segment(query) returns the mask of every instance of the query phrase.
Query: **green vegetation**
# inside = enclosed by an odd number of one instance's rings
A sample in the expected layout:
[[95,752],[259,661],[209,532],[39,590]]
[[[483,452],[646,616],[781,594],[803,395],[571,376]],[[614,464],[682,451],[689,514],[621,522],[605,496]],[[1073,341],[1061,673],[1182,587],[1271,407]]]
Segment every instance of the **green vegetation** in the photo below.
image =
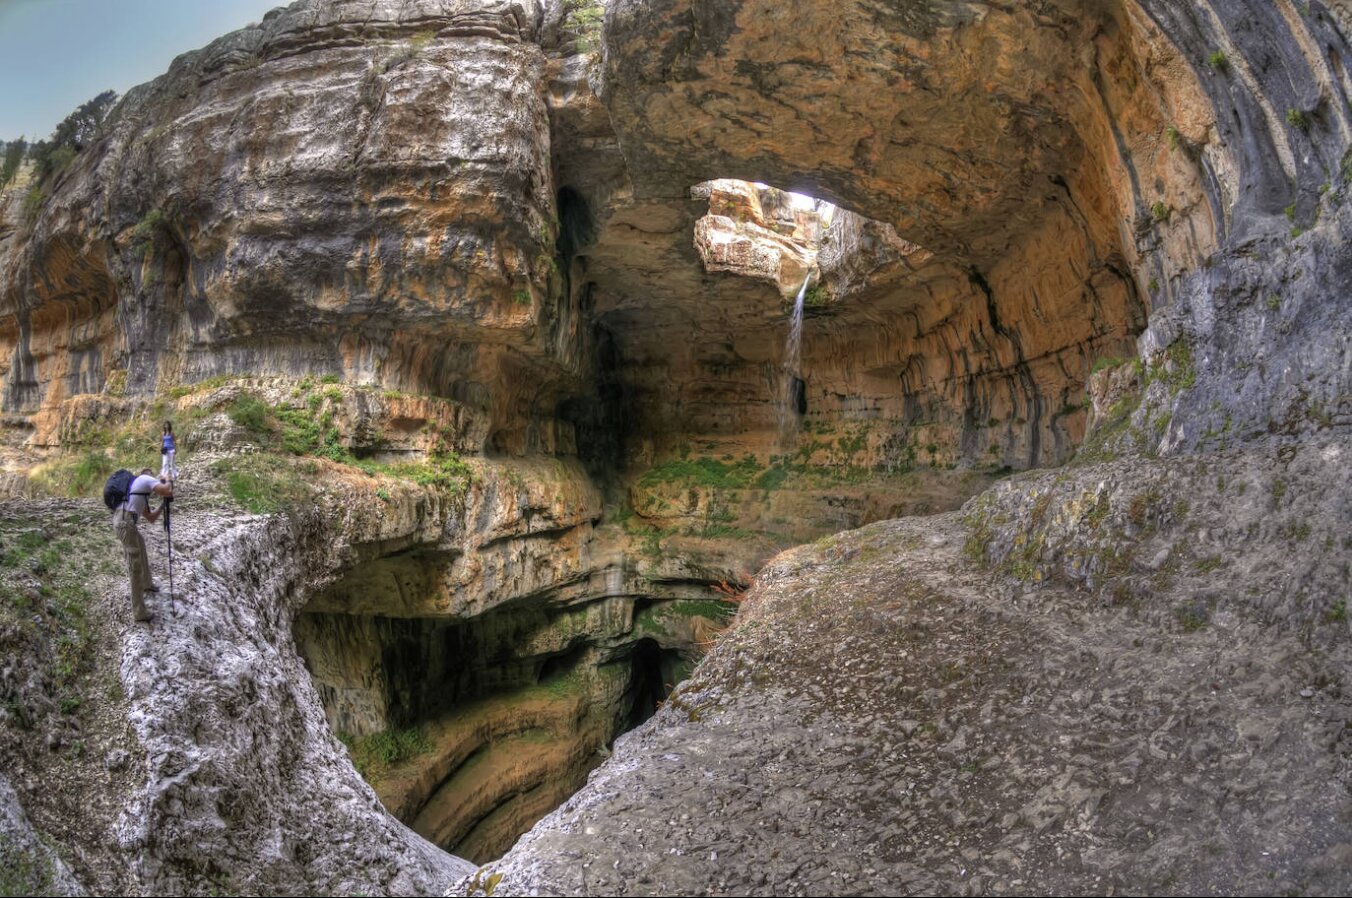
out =
[[599,48],[604,15],[604,6],[596,0],[564,0],[564,25],[576,35],[577,48],[583,53],[592,53]]
[[[158,470],[160,462],[159,445],[161,423],[170,415],[161,401],[149,406],[139,420],[115,426],[88,422],[63,438],[64,445],[71,451],[35,469],[29,476],[29,484],[45,494],[70,497],[99,497],[107,477],[120,467],[136,471],[144,469]],[[184,445],[207,412],[201,408],[174,414],[176,435],[180,446]]]
[[812,285],[806,292],[804,296],[804,307],[807,308],[819,309],[824,308],[829,304],[830,295],[824,285],[818,283]]
[[1335,603],[1325,615],[1326,622],[1333,623],[1339,623],[1347,620],[1347,605],[1346,600],[1340,599]]
[[1213,69],[1223,74],[1228,74],[1230,68],[1230,64],[1227,56],[1224,51],[1217,49],[1210,54],[1208,58],[1208,62]]
[[1181,141],[1181,136],[1179,131],[1173,126],[1166,127],[1166,139],[1171,150],[1175,150],[1179,149]]
[[[28,685],[21,684],[5,696],[12,725],[20,729],[37,728],[44,714],[76,715],[88,704],[95,660],[94,596],[90,585],[98,574],[111,573],[117,562],[109,547],[109,529],[93,527],[87,511],[79,510],[59,516],[45,512],[41,523],[18,515],[0,521],[0,653],[23,666]],[[27,702],[26,689],[35,686],[56,704]],[[0,844],[0,870],[9,866]],[[27,894],[2,891],[0,894]]]
[[365,460],[353,460],[348,462],[372,476],[382,474],[412,481],[420,485],[437,488],[454,496],[462,495],[470,482],[474,479],[474,470],[454,452],[442,449],[434,452],[422,461],[386,464]]
[[1199,559],[1193,562],[1193,568],[1197,573],[1204,574],[1209,573],[1219,568],[1223,562],[1221,555],[1214,555]]
[[431,29],[424,29],[414,33],[410,39],[410,48],[414,54],[419,54],[423,52],[436,37],[436,32]]
[[8,833],[0,832],[0,896],[23,896],[57,894],[51,890],[55,887],[55,871],[51,860],[37,851],[19,846]]
[[1286,112],[1286,120],[1288,124],[1301,130],[1308,130],[1310,124],[1308,116],[1302,111],[1293,107],[1289,107]]
[[1293,202],[1284,208],[1284,212],[1288,220],[1294,221],[1297,208],[1296,203]]
[[532,305],[532,297],[530,291],[522,289],[513,293],[513,299],[515,304],[522,306],[528,306]]
[[1274,506],[1280,504],[1286,494],[1287,488],[1286,482],[1283,479],[1279,478],[1274,480],[1270,488],[1271,495]]
[[1266,300],[1266,306],[1268,310],[1274,312],[1279,310],[1281,306],[1281,300],[1279,296],[1275,294],[1270,294]]
[[48,140],[35,142],[29,149],[29,155],[35,164],[38,180],[46,180],[66,168],[79,152],[103,135],[105,125],[108,121],[117,99],[117,93],[108,89],[83,104],[59,123]]
[[1125,363],[1123,359],[1116,357],[1103,357],[1096,360],[1093,364],[1090,370],[1090,375],[1096,374],[1100,371],[1107,369],[1117,368]]
[[1152,217],[1157,222],[1167,222],[1171,215],[1171,208],[1162,200],[1158,200],[1151,206]]
[[790,473],[787,467],[783,465],[776,465],[768,468],[759,475],[754,484],[755,488],[766,491],[780,489]]
[[132,247],[143,256],[148,256],[160,245],[165,221],[163,213],[158,208],[151,208],[133,228],[131,238]]
[[1173,612],[1176,619],[1184,632],[1191,633],[1202,629],[1208,624],[1208,615],[1204,609],[1194,605],[1182,605],[1174,608]]
[[1106,519],[1110,511],[1110,503],[1106,495],[1099,498],[1086,514],[1084,519],[1086,524],[1092,529],[1097,530]]
[[73,161],[76,155],[76,150],[69,146],[61,146],[52,150],[48,157],[48,170],[51,175],[58,174],[66,169]]
[[236,503],[252,514],[270,514],[296,507],[313,497],[313,489],[304,471],[291,460],[268,453],[253,453],[248,455],[232,455],[214,461],[211,466],[212,473],[221,479],[227,492]]
[[358,772],[368,778],[373,774],[381,772],[423,754],[429,753],[434,747],[427,735],[419,726],[405,729],[389,730],[358,737],[343,733],[337,735],[347,748],[351,759]]
[[267,418],[269,411],[268,406],[260,399],[252,394],[245,393],[236,397],[227,409],[227,415],[235,424],[255,434],[265,434],[268,430]]
[[[5,542],[7,550],[0,565],[8,570],[0,587],[0,594],[5,595],[7,608],[20,612],[27,611],[37,612],[44,605],[48,621],[43,624],[46,637],[54,640],[56,685],[59,692],[69,686],[86,662],[92,636],[88,616],[88,607],[91,597],[86,588],[86,572],[78,566],[73,542],[69,537],[52,540],[41,530],[28,530]],[[38,579],[37,595],[18,585],[14,572],[22,570]],[[24,624],[37,626],[29,620]],[[54,621],[55,629],[49,630]]]
[[16,140],[10,141],[6,146],[3,158],[0,162],[0,189],[9,184],[17,174],[19,168],[28,149],[27,141],[22,137]]
[[685,458],[675,460],[656,466],[645,473],[639,481],[641,486],[650,487],[671,483],[727,489],[746,489],[754,487],[762,474],[762,468],[755,456],[747,454],[741,460],[731,464],[706,457],[693,460]]
[[[360,469],[370,476],[391,476],[460,496],[474,477],[472,468],[447,446],[447,434],[436,434],[428,457],[418,461],[388,464],[355,457],[343,443],[335,416],[344,399],[343,392],[335,387],[316,392],[316,379],[306,376],[292,393],[296,403],[270,406],[254,394],[244,393],[234,398],[226,413],[270,450],[291,456],[323,458]],[[253,513],[269,513],[289,506],[306,497],[306,492],[286,488],[286,481],[297,473],[279,469],[274,458],[267,470],[255,470],[256,455],[241,462],[236,459],[222,459],[229,494]],[[337,384],[337,375],[323,375],[317,383]]]
[[1153,361],[1145,373],[1145,382],[1147,386],[1157,381],[1165,383],[1171,395],[1177,395],[1181,390],[1193,387],[1196,381],[1196,369],[1190,346],[1184,339],[1178,339]]
[[237,378],[231,375],[218,375],[194,383],[177,386],[168,390],[167,395],[171,398],[181,398],[196,393],[218,388]]
[[1114,459],[1119,451],[1119,442],[1132,432],[1131,417],[1140,406],[1140,396],[1133,394],[1118,400],[1108,411],[1103,422],[1090,433],[1076,452],[1074,460],[1078,463],[1087,463]]
[[35,222],[47,198],[46,192],[39,183],[34,182],[22,202],[22,209],[25,222],[30,225]]

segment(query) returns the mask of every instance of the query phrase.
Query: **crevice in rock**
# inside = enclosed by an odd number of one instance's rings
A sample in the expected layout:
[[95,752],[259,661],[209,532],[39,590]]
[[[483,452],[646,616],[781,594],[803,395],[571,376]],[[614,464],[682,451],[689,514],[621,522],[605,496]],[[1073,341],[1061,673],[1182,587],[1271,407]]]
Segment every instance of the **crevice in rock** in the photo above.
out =
[[[406,553],[357,566],[328,590],[315,596],[298,617],[293,631],[331,726],[350,747],[355,762],[393,814],[446,851],[481,862],[504,852],[526,828],[573,793],[602,759],[616,737],[651,716],[674,685],[683,679],[731,614],[732,605],[716,600],[679,598],[692,590],[654,584],[654,595],[613,594],[611,577],[596,581],[605,594],[585,593],[566,599],[547,590],[467,617],[428,615],[436,601],[417,597],[432,590],[444,569],[435,553]],[[707,595],[707,581],[691,588]]]

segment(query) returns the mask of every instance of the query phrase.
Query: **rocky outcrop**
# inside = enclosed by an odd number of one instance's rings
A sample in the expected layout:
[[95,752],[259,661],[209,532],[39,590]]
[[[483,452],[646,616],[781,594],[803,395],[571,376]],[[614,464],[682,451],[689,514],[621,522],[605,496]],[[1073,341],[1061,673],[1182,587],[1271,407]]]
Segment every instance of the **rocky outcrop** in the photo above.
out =
[[418,491],[405,491],[395,499],[409,514],[380,514],[380,499],[335,486],[328,499],[309,515],[255,520],[215,516],[200,508],[177,518],[175,533],[177,601],[159,597],[154,626],[127,634],[121,668],[137,739],[143,750],[144,781],[128,801],[117,831],[118,848],[133,858],[135,887],[152,893],[201,892],[219,888],[280,892],[347,890],[434,894],[464,865],[422,840],[382,810],[371,788],[358,776],[329,728],[292,636],[293,619],[311,584],[352,562],[365,548],[405,536],[405,523],[422,523],[426,511],[417,511]]
[[[1298,888],[1336,890],[1348,837],[1314,821],[1340,818],[1331,732],[1274,698],[1293,692],[1328,720],[1344,720],[1337,669],[1300,658],[1305,645],[1345,655],[1340,491],[1314,489],[1345,458],[1350,381],[1347,282],[1348,20],[1341,4],[1256,0],[1052,0],[1034,5],[710,0],[301,2],[178,60],[165,76],[128,94],[99,140],[52,178],[0,196],[0,410],[11,475],[152,412],[193,418],[197,451],[278,464],[316,504],[265,519],[206,512],[182,532],[186,602],[117,647],[144,783],[115,790],[127,809],[112,841],[136,891],[430,891],[462,871],[377,803],[440,845],[487,859],[585,778],[616,733],[645,716],[722,623],[700,603],[736,593],[783,546],[891,516],[951,510],[1003,473],[1075,459],[1085,468],[1006,481],[955,517],[878,527],[784,557],[761,582],[762,607],[689,688],[500,868],[512,888],[831,892],[873,883],[917,889],[1265,888],[1265,871]],[[332,730],[360,739],[418,728],[430,748],[358,777]],[[791,298],[816,263],[797,372],[783,368]],[[677,840],[632,846],[617,835],[646,817]],[[621,845],[602,881],[570,860]],[[763,839],[760,807],[773,808],[788,849]],[[1260,870],[1250,849],[1267,837],[1282,868]],[[1274,811],[1246,804],[1266,783],[1282,793]],[[377,472],[410,462],[433,487]],[[764,881],[726,870],[729,844]],[[696,771],[722,792],[681,789]],[[1233,680],[1234,707],[1207,704]],[[798,211],[785,190],[816,198]]]
[[14,791],[5,777],[0,774],[0,868],[4,871],[0,876],[0,886],[5,892],[15,894],[53,894],[83,896],[87,893],[62,860],[50,847],[43,843],[30,824]]
[[665,584],[627,561],[625,532],[615,527],[595,528],[600,502],[580,468],[561,463],[483,462],[462,503],[422,540],[389,547],[399,550],[358,565],[312,595],[295,622],[295,637],[332,731],[355,743],[408,730],[419,733],[421,751],[366,772],[386,807],[427,839],[457,855],[483,861],[499,855],[529,826],[577,789],[617,734],[645,718],[703,653],[702,645],[732,611],[697,583]]
[[[1266,501],[1264,484],[1302,476],[1274,452],[1028,475],[968,505],[968,512],[995,524],[974,531],[955,514],[885,522],[779,555],[762,571],[733,629],[652,721],[618,741],[614,756],[560,809],[453,891],[493,885],[492,894],[785,894],[1106,892],[1143,888],[1181,894],[1286,889],[1333,895],[1347,888],[1352,835],[1348,822],[1348,625],[1344,605],[1330,606],[1328,589],[1346,585],[1339,558],[1346,498],[1317,501],[1309,533],[1291,535],[1283,518],[1250,538],[1248,559],[1224,555],[1229,535],[1244,527],[1213,480],[1217,470],[1244,470],[1254,502]],[[1045,577],[1017,568],[1021,581],[970,559],[986,549],[1003,557],[1012,534],[1016,559],[1026,536],[1065,566]],[[1081,590],[1087,544],[1100,556],[1144,559],[1142,569]],[[1284,564],[1294,539],[1309,547],[1310,570]],[[1153,490],[1140,524],[1131,523],[1132,497]],[[1347,443],[1310,450],[1309,466],[1330,452],[1347,453]],[[1090,527],[1066,522],[1076,514],[1098,518]],[[1175,505],[1184,494],[1202,499],[1181,512]],[[1102,505],[1070,498],[1097,494]],[[1158,550],[1167,560],[1145,567]]]
[[709,213],[696,221],[694,228],[694,241],[707,272],[728,272],[767,281],[776,286],[786,299],[802,289],[814,264],[821,226],[815,215],[805,215],[801,225],[788,218],[787,235],[769,227],[755,186],[744,182],[722,179],[695,186],[692,195],[709,198]]
[[132,395],[223,373],[341,374],[346,381],[469,400],[495,420],[488,439],[496,448],[552,448],[552,408],[506,384],[560,379],[577,373],[576,313],[563,310],[554,266],[555,200],[549,176],[549,126],[538,86],[544,58],[534,39],[540,9],[533,3],[350,3],[299,3],[180,59],[164,77],[130,92],[117,109],[110,135],[58,177],[30,228],[0,247],[3,310],[8,313],[4,406],[9,412],[50,413],[68,395],[99,391],[120,370]]

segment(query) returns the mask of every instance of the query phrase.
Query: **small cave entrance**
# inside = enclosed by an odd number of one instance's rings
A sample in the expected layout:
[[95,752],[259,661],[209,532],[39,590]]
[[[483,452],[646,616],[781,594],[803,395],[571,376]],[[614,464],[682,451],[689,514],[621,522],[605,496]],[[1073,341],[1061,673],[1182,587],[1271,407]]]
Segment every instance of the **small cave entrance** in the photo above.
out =
[[631,657],[632,670],[630,708],[626,730],[636,728],[654,715],[672,691],[678,678],[683,676],[681,652],[665,649],[653,638],[645,637],[634,644]]
[[442,554],[414,552],[369,561],[312,599],[296,620],[294,634],[331,727],[346,744],[354,763],[391,813],[436,845],[480,864],[503,854],[523,832],[573,794],[619,735],[649,719],[702,653],[701,644],[730,617],[711,603],[608,594],[591,598],[539,596],[504,603],[474,617],[453,617],[435,610],[448,559]]
[[790,409],[799,417],[806,415],[808,408],[806,392],[806,383],[801,377],[792,376],[789,383],[788,394],[788,404]]

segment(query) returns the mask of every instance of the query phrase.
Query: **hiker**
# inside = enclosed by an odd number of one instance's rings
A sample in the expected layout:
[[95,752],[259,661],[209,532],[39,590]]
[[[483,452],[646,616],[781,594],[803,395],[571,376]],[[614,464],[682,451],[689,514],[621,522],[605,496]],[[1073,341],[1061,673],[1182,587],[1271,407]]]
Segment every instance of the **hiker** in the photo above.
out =
[[162,431],[162,465],[160,473],[160,480],[176,481],[177,473],[175,465],[175,456],[176,446],[171,422],[165,420]]
[[[145,605],[144,592],[159,593],[159,588],[153,581],[144,540],[138,530],[138,519],[143,516],[152,523],[158,520],[173,495],[172,485],[163,479],[157,479],[148,467],[135,477],[123,469],[112,476],[105,487],[105,504],[113,510],[113,524],[127,560],[130,581],[133,616],[136,622],[149,622],[153,616]],[[159,509],[150,510],[148,497],[152,495],[159,495],[166,500]]]

